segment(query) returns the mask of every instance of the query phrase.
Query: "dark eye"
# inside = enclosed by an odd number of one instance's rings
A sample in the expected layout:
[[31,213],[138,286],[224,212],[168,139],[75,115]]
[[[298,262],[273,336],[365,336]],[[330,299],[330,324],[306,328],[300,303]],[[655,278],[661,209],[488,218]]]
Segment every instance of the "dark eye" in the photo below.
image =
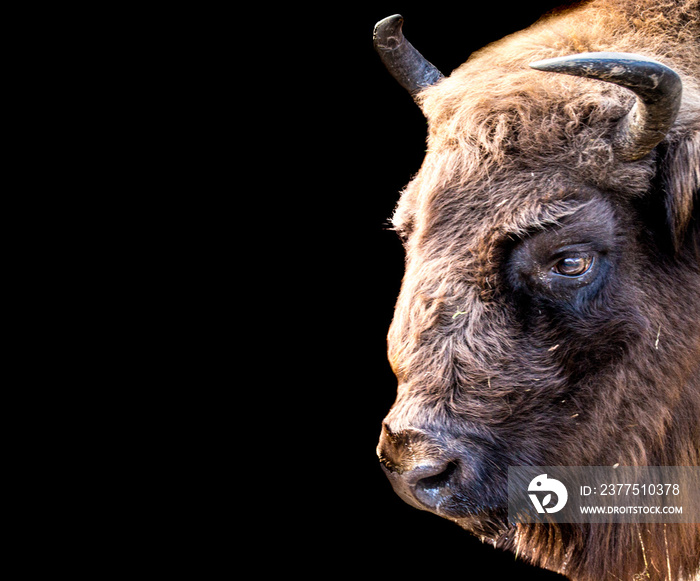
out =
[[577,277],[586,273],[591,267],[593,263],[593,256],[589,254],[576,254],[561,258],[552,268],[553,272],[560,275],[570,277]]

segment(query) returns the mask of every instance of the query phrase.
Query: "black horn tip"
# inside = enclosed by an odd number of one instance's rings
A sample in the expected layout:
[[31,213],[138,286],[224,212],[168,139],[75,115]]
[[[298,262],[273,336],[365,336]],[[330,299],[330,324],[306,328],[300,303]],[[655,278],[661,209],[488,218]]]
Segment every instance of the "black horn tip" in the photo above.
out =
[[396,14],[379,21],[375,26],[374,35],[374,46],[384,64],[392,75],[415,99],[420,91],[438,81],[443,77],[439,70],[422,56],[404,36],[402,31],[403,16]]
[[403,39],[402,29],[404,20],[400,14],[397,14],[387,17],[376,23],[373,36],[375,47],[381,48],[387,50],[392,50],[396,48],[402,43]]
[[629,53],[605,52],[594,52],[577,54],[536,61],[529,64],[531,68],[547,72],[554,72],[597,79],[625,86],[633,90],[637,89],[658,92],[658,86],[660,82],[670,85],[680,85],[680,78],[673,70],[659,62],[641,55]]

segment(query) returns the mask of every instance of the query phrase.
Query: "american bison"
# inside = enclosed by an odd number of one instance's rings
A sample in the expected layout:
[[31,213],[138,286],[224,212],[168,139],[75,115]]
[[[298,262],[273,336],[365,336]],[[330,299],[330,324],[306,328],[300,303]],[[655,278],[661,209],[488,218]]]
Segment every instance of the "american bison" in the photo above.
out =
[[399,14],[380,21],[375,28],[374,45],[391,74],[410,92],[428,120],[427,152],[420,170],[403,191],[392,219],[406,251],[405,274],[388,337],[388,358],[399,383],[396,401],[383,422],[377,454],[396,492],[409,504],[453,521],[495,546],[511,550],[523,559],[576,580],[694,579],[700,572],[700,524],[513,524],[506,515],[508,466],[699,466],[700,460],[700,0],[593,0],[553,12],[527,29],[485,47],[446,77],[405,39]]

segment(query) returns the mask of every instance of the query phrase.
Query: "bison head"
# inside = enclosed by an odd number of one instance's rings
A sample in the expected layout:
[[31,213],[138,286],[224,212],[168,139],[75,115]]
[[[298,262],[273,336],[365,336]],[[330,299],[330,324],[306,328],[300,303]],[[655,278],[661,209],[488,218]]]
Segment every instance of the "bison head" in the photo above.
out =
[[[533,562],[584,580],[612,572],[638,572],[652,549],[638,546],[636,528],[607,529],[578,526],[512,525],[506,517],[507,467],[522,465],[697,465],[700,460],[700,288],[698,198],[700,182],[700,94],[697,81],[647,57],[628,53],[587,53],[555,58],[561,47],[547,49],[547,29],[508,38],[479,52],[445,79],[402,35],[400,15],[377,24],[374,44],[388,68],[419,104],[429,122],[428,150],[420,171],[402,193],[392,221],[407,250],[405,274],[388,338],[389,359],[398,381],[398,396],[382,427],[378,450],[380,461],[396,492],[409,504],[452,520],[499,546],[515,550]],[[667,558],[676,571],[697,571],[700,534],[693,532],[691,542]],[[682,79],[692,85],[682,97]],[[609,541],[590,542],[595,533]]]

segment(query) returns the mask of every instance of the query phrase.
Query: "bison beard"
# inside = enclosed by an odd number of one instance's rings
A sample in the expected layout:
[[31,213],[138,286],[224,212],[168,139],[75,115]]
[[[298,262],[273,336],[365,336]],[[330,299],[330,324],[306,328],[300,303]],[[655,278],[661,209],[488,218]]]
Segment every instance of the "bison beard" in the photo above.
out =
[[700,524],[512,525],[506,515],[506,478],[508,465],[700,465],[700,456],[700,144],[700,2],[693,0],[644,1],[594,0],[545,19],[476,53],[446,78],[403,38],[400,16],[384,20],[375,29],[375,45],[386,65],[421,107],[429,122],[428,150],[420,171],[402,194],[392,220],[406,248],[406,270],[388,339],[390,361],[398,380],[398,396],[383,425],[378,448],[379,459],[396,492],[412,506],[438,514],[533,563],[580,581],[607,579],[692,579],[700,573]]

